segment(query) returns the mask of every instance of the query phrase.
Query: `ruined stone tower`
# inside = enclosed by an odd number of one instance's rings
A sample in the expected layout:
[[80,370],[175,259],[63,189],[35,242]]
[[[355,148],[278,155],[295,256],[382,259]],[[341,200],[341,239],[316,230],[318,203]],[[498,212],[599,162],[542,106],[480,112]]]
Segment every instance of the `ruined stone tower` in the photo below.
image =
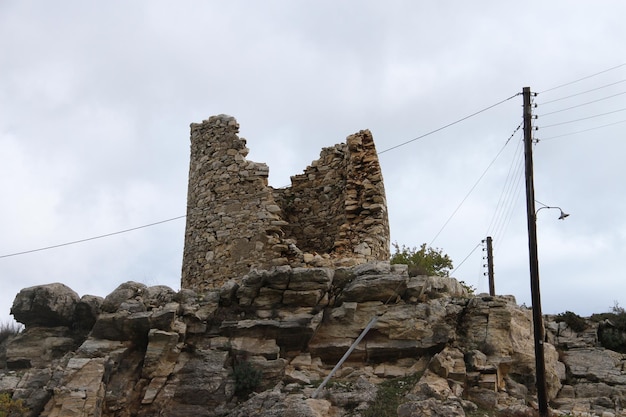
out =
[[191,127],[191,149],[186,228],[181,287],[202,291],[218,287],[230,279],[239,280],[253,268],[268,269],[274,266],[288,265],[293,267],[328,266],[348,266],[375,260],[389,260],[389,229],[384,185],[372,134],[366,130],[348,136],[346,143],[322,149],[319,160],[314,161],[303,173],[292,177],[290,187],[275,189],[268,185],[269,167],[265,164],[246,160],[248,150],[245,139],[238,137],[239,125],[233,117],[219,114]]

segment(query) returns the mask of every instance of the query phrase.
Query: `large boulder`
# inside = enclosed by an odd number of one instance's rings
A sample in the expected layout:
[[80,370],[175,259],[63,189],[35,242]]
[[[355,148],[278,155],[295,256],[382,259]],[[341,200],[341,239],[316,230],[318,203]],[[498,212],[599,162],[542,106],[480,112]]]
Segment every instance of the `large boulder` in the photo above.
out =
[[24,324],[27,328],[31,326],[56,327],[59,326],[71,326],[73,319],[76,306],[80,299],[77,293],[65,285],[60,283],[54,283],[45,285],[35,286],[23,289],[18,293],[14,301],[11,309],[11,313],[17,321]]
[[103,301],[102,297],[90,295],[84,295],[77,304],[74,313],[74,318],[73,323],[77,330],[86,332],[90,331],[97,319],[101,311],[101,306]]
[[114,313],[120,310],[125,310],[131,312],[135,312],[146,311],[146,307],[143,301],[142,296],[148,287],[140,283],[129,281],[118,286],[113,292],[106,296],[102,304],[102,311],[106,313]]
[[468,293],[467,288],[454,278],[438,276],[416,276],[410,278],[407,284],[405,298],[410,302],[414,302],[443,297],[468,297]]
[[345,302],[358,302],[379,301],[384,303],[395,302],[397,298],[402,296],[406,289],[407,277],[400,275],[387,274],[385,275],[362,275],[357,277],[346,286],[341,294],[340,301]]

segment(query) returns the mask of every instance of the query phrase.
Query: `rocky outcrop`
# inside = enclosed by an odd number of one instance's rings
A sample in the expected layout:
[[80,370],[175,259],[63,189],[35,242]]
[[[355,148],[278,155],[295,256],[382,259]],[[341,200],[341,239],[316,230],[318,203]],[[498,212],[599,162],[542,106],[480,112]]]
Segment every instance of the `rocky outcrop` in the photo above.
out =
[[[383,397],[389,402],[390,382],[399,394],[398,416],[463,416],[478,407],[497,410],[500,415],[526,415],[533,409],[535,389],[531,314],[511,297],[474,296],[452,278],[409,276],[405,267],[376,262],[334,269],[280,266],[267,270],[254,270],[237,281],[228,281],[220,288],[204,293],[126,282],[103,299],[85,296],[81,298],[65,287],[56,284],[25,289],[17,296],[11,312],[25,323],[25,331],[7,340],[0,355],[0,390],[26,402],[32,416],[249,416],[357,416],[379,407]],[[552,408],[580,416],[623,415],[626,378],[624,355],[597,347],[587,328],[579,334],[550,319],[546,321],[547,338],[556,344],[545,343],[548,392]],[[318,386],[373,318],[374,325],[324,389]],[[54,320],[36,318],[32,311],[57,312]]]

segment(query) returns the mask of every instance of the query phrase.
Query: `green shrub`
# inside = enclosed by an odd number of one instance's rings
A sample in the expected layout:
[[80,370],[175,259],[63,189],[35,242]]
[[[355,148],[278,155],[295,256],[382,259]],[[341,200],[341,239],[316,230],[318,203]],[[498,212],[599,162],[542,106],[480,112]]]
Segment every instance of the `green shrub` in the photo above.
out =
[[247,361],[243,361],[233,364],[233,374],[235,381],[235,395],[246,398],[260,385],[262,378],[262,372],[259,370],[253,367],[251,363]]
[[557,322],[565,322],[569,328],[578,333],[583,331],[587,328],[587,324],[585,319],[574,313],[570,311],[565,311],[567,312],[559,314],[555,317]]
[[391,379],[383,382],[378,386],[378,390],[376,398],[373,404],[363,413],[363,417],[397,417],[397,407],[406,401],[403,397],[411,391],[423,373],[417,373],[409,376]]
[[611,312],[605,313],[595,314],[591,316],[591,320],[599,322],[598,329],[598,339],[601,345],[606,348],[621,353],[626,353],[626,312],[616,301],[614,305],[611,309]]
[[392,243],[395,249],[395,253],[391,256],[390,264],[404,264],[408,265],[409,273],[410,276],[425,275],[433,276],[434,275],[448,277],[453,265],[452,261],[447,254],[443,254],[441,249],[434,249],[431,247],[426,248],[426,243],[422,244],[420,248],[409,248],[404,245],[401,247],[396,243]]
[[622,353],[626,353],[626,339],[623,332],[609,325],[601,324],[598,329],[598,339],[601,345],[607,349]]
[[466,282],[462,280],[458,282],[467,292],[469,295],[473,295],[475,293],[476,289],[476,287],[466,283]]
[[17,400],[13,400],[8,393],[2,393],[0,396],[0,417],[17,416],[23,416],[27,413],[28,409],[23,405],[23,401],[21,399]]

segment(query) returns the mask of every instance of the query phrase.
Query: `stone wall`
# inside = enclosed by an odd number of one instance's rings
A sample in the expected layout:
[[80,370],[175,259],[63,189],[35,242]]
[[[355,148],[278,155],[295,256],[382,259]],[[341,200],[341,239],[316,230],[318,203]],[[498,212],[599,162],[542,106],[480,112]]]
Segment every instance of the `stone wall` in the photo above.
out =
[[239,124],[232,116],[220,115],[211,117],[200,124],[191,124],[191,150],[186,231],[182,273],[182,287],[202,291],[219,287],[229,279],[238,280],[252,269],[284,265],[295,267],[349,266],[375,260],[389,260],[389,230],[384,185],[372,134],[365,130],[349,136],[347,142],[323,149],[318,160],[314,161],[303,173],[292,177],[291,187],[275,189],[268,185],[269,169],[266,164],[247,161],[246,140],[238,137]]
[[291,177],[292,187],[275,190],[274,195],[278,203],[283,209],[285,218],[290,224],[284,228],[297,242],[300,249],[308,252],[331,253],[336,258],[349,258],[368,260],[389,260],[389,230],[384,185],[372,134],[369,130],[364,130],[347,137],[347,143],[323,149],[318,160],[314,161],[303,173]]

